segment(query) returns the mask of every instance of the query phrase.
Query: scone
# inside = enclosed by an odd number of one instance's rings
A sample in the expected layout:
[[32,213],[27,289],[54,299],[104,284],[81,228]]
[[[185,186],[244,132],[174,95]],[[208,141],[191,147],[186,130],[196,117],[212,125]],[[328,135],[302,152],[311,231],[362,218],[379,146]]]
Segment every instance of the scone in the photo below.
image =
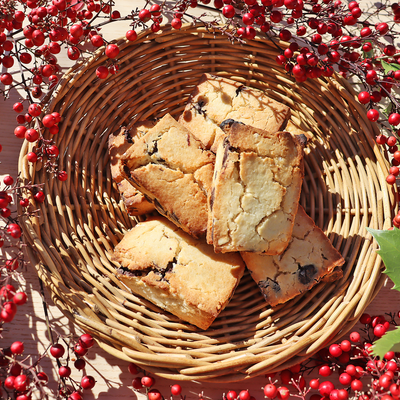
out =
[[125,204],[127,211],[130,215],[140,215],[148,213],[154,210],[154,205],[146,199],[144,195],[127,181],[123,177],[120,171],[121,169],[121,156],[133,145],[134,141],[146,133],[155,125],[156,121],[154,120],[146,120],[135,123],[131,129],[122,128],[118,134],[110,134],[108,141],[108,147],[110,158],[110,166],[112,179],[116,182],[118,190]]
[[226,135],[217,150],[212,189],[209,196],[209,215],[207,235],[207,242],[213,245],[216,252],[244,251],[274,255],[282,253],[290,241],[301,189],[303,174],[303,136],[295,137],[286,132],[270,133],[232,120],[228,120],[220,124]]
[[167,114],[146,134],[131,146],[122,157],[123,167],[123,175],[152,202],[158,211],[194,237],[199,237],[205,234],[207,227],[208,212],[207,207],[207,193],[211,185],[215,157],[213,153],[204,149],[200,141],[193,137],[191,133],[171,116]]
[[203,240],[196,239],[187,234],[163,217],[158,217],[138,224],[128,232],[114,250],[113,260],[122,265],[117,271],[118,278],[135,293],[140,295],[160,307],[186,321],[202,329],[207,329],[228,303],[243,274],[245,267],[239,253],[225,254],[215,254],[212,247]]
[[259,287],[267,303],[272,306],[283,303],[310,289],[322,280],[329,281],[340,278],[342,274],[341,267],[345,261],[338,251],[334,248],[329,240],[323,232],[305,212],[303,208],[299,206],[290,243],[282,254],[275,256],[270,256],[244,252],[241,255],[252,277]]
[[282,131],[290,115],[290,108],[268,97],[262,91],[247,87],[240,83],[233,80],[208,74],[203,75],[197,87],[193,90],[183,113],[179,118],[179,122],[189,129],[203,144],[207,148],[215,152],[218,143],[223,134],[219,126],[225,119],[233,119],[254,127],[272,132]]

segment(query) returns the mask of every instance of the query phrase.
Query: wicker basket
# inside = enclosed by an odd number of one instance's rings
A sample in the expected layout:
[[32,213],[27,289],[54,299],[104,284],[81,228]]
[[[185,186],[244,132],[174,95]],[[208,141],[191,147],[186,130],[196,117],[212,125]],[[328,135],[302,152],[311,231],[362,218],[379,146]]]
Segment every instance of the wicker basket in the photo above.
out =
[[[244,45],[230,43],[226,37],[199,27],[187,26],[178,31],[166,28],[156,34],[144,32],[133,44],[120,39],[120,72],[101,81],[96,78],[95,69],[107,61],[101,50],[88,62],[76,66],[67,73],[46,103],[47,111],[59,111],[63,117],[56,143],[60,150],[60,168],[68,171],[69,179],[62,183],[50,177],[39,164],[33,167],[25,158],[33,145],[25,142],[20,153],[19,168],[23,182],[44,183],[46,202],[34,206],[40,209],[40,216],[22,221],[30,257],[54,302],[70,320],[95,336],[103,349],[119,358],[135,363],[151,373],[176,380],[193,380],[218,382],[237,381],[286,368],[305,360],[324,346],[348,332],[380,289],[384,280],[381,260],[375,253],[376,246],[365,227],[382,229],[390,226],[396,196],[384,181],[388,163],[373,139],[378,133],[376,125],[369,122],[351,87],[346,80],[325,78],[298,84],[274,63],[278,51],[269,41],[258,38]],[[189,93],[204,72],[230,77],[252,87],[264,90],[271,97],[291,107],[293,121],[313,135],[305,160],[305,178],[300,202],[346,259],[343,279],[333,283],[320,283],[311,291],[275,308],[268,308],[251,276],[245,275],[228,306],[207,331],[202,331],[180,320],[130,292],[115,276],[115,266],[110,260],[113,248],[137,221],[127,215],[111,178],[106,144],[109,134],[140,119],[163,116],[167,111],[177,118],[182,111]]]

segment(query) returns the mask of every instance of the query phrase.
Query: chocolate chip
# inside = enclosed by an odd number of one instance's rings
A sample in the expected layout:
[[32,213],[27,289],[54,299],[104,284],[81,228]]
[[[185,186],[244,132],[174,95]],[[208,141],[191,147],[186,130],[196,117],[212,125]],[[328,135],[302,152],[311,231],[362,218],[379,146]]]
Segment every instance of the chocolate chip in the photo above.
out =
[[303,147],[306,146],[307,142],[307,137],[303,134],[301,134],[297,136],[298,140]]
[[212,212],[215,196],[215,188],[213,187],[211,191],[210,199],[209,203],[210,209]]
[[228,127],[229,128],[233,123],[238,122],[232,119],[228,119],[224,120],[220,125],[220,127],[223,131],[225,127]]
[[132,144],[134,143],[133,139],[130,134],[130,130],[125,130],[124,135],[125,138],[128,143]]
[[313,279],[317,272],[317,269],[314,264],[308,264],[303,266],[299,265],[298,268],[297,275],[298,273],[298,278],[301,284],[306,285],[308,285]]
[[279,293],[281,290],[279,283],[270,278],[265,279],[267,280],[263,280],[258,282],[258,287],[259,285],[260,289],[267,289],[271,288],[275,293]]
[[236,89],[235,94],[236,92],[236,98],[239,94],[245,87],[244,85],[243,85],[241,85]]
[[158,152],[158,141],[153,141],[152,144],[151,149],[149,145],[147,145],[147,151],[150,156]]
[[225,165],[226,161],[227,161],[229,152],[231,147],[230,146],[229,141],[227,137],[225,137],[223,142],[224,152],[222,161],[222,165]]

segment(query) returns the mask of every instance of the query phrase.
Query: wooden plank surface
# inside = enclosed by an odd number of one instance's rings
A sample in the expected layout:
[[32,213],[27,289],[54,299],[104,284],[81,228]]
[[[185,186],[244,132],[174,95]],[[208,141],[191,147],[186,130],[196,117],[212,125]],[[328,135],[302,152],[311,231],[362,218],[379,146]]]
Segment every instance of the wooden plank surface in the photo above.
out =
[[[22,340],[25,344],[25,354],[31,354],[35,357],[47,349],[50,343],[45,322],[45,317],[38,279],[32,266],[28,266],[24,272],[25,282],[21,282],[26,289],[29,299],[27,304],[20,307],[16,317],[11,324],[6,324],[1,342],[3,347],[9,345],[15,340]],[[143,394],[133,394],[131,382],[133,377],[128,371],[128,363],[115,358],[103,351],[96,345],[89,352],[86,358],[88,362],[86,373],[95,377],[97,384],[91,392],[85,392],[85,400],[94,399],[111,399],[115,397],[122,399],[136,397],[144,399]],[[4,147],[0,157],[0,179],[9,174],[16,177],[17,171],[17,162],[21,141],[14,136],[13,131],[16,125],[15,118],[16,114],[12,110],[12,104],[18,100],[18,94],[14,92],[7,101],[0,101],[0,116],[1,120],[0,135],[0,144]],[[261,388],[265,385],[265,377],[259,377],[240,383],[226,385],[191,382],[185,382],[181,384],[188,399],[197,399],[199,393],[204,392],[205,398],[220,399],[223,393],[231,389],[236,390],[249,389],[254,397],[259,400],[264,398]],[[398,312],[400,301],[400,293],[390,289],[392,284],[389,280],[368,309],[368,313],[379,314],[387,312]],[[50,318],[59,334],[66,335],[71,333],[78,334],[74,327],[50,301],[46,293]],[[43,370],[50,375],[50,387],[55,390],[54,361],[46,357],[41,363]],[[116,37],[123,36],[127,28],[127,24],[112,24],[112,26],[103,30],[107,34]],[[156,386],[168,399],[170,394],[169,388],[174,382],[165,379],[157,378]],[[126,11],[142,4],[140,1],[118,0],[116,2],[122,14]],[[74,370],[73,377],[79,381],[82,374]],[[61,65],[65,65],[65,56],[58,55]]]

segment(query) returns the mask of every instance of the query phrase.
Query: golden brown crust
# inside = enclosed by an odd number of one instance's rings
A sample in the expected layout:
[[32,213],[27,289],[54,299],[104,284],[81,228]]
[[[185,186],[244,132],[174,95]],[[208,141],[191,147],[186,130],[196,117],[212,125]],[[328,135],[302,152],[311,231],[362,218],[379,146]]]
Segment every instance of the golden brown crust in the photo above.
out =
[[207,208],[207,190],[209,189],[215,155],[206,150],[198,140],[194,138],[190,132],[167,114],[144,136],[135,142],[133,146],[123,155],[122,160],[125,167],[122,171],[123,175],[153,203],[158,211],[187,232],[197,238],[206,233],[208,213]]
[[207,241],[213,244],[216,252],[241,251],[248,251],[273,255],[281,253],[289,243],[299,200],[303,176],[303,149],[301,143],[286,132],[270,133],[228,119],[223,126],[226,137],[220,144],[217,151],[213,184],[208,200],[209,210]]
[[322,280],[331,281],[339,279],[342,275],[341,267],[345,261],[338,251],[334,248],[323,232],[305,212],[303,208],[299,205],[290,242],[283,254],[270,256],[244,252],[241,255],[254,280],[258,285],[269,305],[274,306],[285,302],[310,289]]
[[214,253],[212,246],[207,245],[203,240],[195,239],[188,235],[166,219],[159,217],[140,223],[127,233],[121,242],[115,247],[114,254],[112,259],[120,264],[122,268],[117,271],[118,278],[126,284],[133,292],[137,293],[182,319],[203,329],[207,329],[227,304],[242,276],[244,271],[244,263],[238,253],[223,255]]
[[110,158],[110,166],[112,179],[117,183],[117,188],[120,193],[128,214],[133,216],[146,214],[154,210],[154,206],[149,202],[141,192],[130,184],[122,175],[120,171],[121,167],[121,157],[133,144],[135,140],[142,136],[147,132],[155,125],[155,121],[151,120],[146,120],[135,123],[131,129],[121,128],[118,134],[110,134],[108,141],[108,147]]
[[276,132],[285,126],[286,122],[290,115],[290,108],[266,96],[264,92],[247,87],[240,83],[229,79],[208,74],[203,75],[199,83],[193,91],[183,112],[178,121],[188,128],[203,144],[207,148],[215,152],[217,146],[213,144],[225,135],[219,126],[225,119],[233,119],[258,128],[272,132]]

